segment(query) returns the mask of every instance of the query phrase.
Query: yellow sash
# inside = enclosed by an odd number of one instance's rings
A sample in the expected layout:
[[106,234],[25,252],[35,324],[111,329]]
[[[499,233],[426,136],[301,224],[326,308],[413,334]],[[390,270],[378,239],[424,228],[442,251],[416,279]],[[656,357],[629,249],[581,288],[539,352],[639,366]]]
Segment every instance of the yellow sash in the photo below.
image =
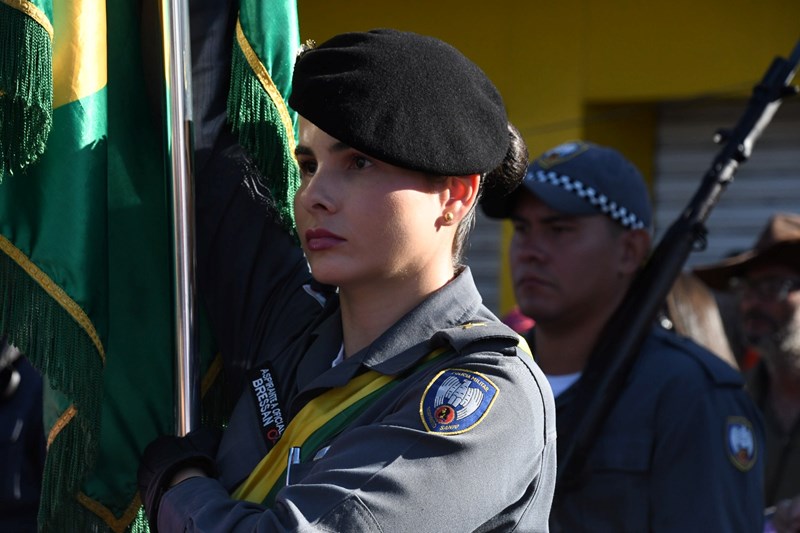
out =
[[[397,377],[384,375],[370,370],[353,379],[343,387],[331,389],[313,399],[303,407],[287,426],[281,438],[258,464],[248,477],[233,493],[233,498],[258,503],[263,503],[277,483],[281,482],[280,478],[286,469],[290,448],[301,447],[311,435],[344,411],[366,397],[394,381]],[[423,361],[428,362],[447,351],[449,347],[442,347],[431,352]]]

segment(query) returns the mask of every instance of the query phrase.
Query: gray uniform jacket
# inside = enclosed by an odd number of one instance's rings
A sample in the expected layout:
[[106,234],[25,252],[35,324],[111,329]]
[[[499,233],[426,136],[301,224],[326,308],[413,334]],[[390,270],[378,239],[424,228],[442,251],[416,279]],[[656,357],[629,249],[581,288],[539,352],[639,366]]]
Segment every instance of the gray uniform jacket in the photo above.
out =
[[[365,349],[331,368],[342,342],[338,297],[330,292],[324,300],[311,286],[306,262],[295,242],[269,220],[269,211],[252,181],[245,187],[230,170],[230,163],[242,160],[233,147],[219,159],[228,161],[209,173],[216,178],[198,184],[198,199],[200,244],[198,270],[217,339],[242,376],[244,390],[235,407],[217,454],[220,479],[192,478],[167,491],[160,503],[159,531],[372,531],[395,532],[496,531],[546,531],[555,478],[555,407],[548,383],[530,356],[517,347],[517,337],[483,306],[468,268],[417,307]],[[247,477],[303,405],[328,389],[342,386],[368,368],[386,375],[404,375],[437,346],[449,346],[453,353],[381,396],[346,429],[330,441],[323,456],[304,457],[270,508],[233,499],[228,495]],[[443,378],[471,377],[473,385],[462,380],[461,386],[470,389],[479,381],[489,402],[476,406],[457,431],[446,425],[436,427],[423,413],[449,392]],[[268,383],[268,410],[264,411],[264,389],[255,386]],[[462,328],[473,321],[487,325]]]
[[[568,532],[760,532],[763,528],[763,497],[762,493],[764,445],[762,421],[756,407],[743,390],[743,377],[723,361],[689,340],[657,327],[647,338],[622,395],[615,405],[587,459],[589,470],[584,484],[577,490],[565,493],[554,506],[552,530]],[[557,397],[557,416],[570,406],[571,395],[569,389]],[[569,439],[568,435],[559,432],[559,439]]]

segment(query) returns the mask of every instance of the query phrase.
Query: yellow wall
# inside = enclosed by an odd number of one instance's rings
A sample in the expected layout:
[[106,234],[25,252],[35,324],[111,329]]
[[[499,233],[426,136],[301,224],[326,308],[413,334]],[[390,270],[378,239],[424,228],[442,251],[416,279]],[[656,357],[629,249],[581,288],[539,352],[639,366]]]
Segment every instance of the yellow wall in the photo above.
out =
[[[442,0],[438,1],[404,0],[298,0],[301,37],[320,42],[339,32],[389,27],[437,36],[455,46],[483,68],[504,96],[511,121],[521,130],[533,156],[565,140],[579,137],[615,146],[639,166],[648,179],[652,179],[656,102],[709,96],[747,96],[775,56],[787,57],[800,38],[800,0],[713,0],[631,1]],[[513,297],[507,279],[503,280],[501,313],[513,305]]]

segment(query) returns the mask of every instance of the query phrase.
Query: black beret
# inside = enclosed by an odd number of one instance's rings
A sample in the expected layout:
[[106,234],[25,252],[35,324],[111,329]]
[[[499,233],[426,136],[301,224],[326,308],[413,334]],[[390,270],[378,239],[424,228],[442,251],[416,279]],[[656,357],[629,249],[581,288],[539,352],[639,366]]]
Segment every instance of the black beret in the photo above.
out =
[[506,113],[501,96],[482,70],[453,47],[435,38],[396,30],[380,29],[367,32],[344,33],[301,53],[295,64],[290,106],[306,119],[334,138],[366,154],[396,166],[438,175],[465,175],[492,171],[502,162],[509,145]]

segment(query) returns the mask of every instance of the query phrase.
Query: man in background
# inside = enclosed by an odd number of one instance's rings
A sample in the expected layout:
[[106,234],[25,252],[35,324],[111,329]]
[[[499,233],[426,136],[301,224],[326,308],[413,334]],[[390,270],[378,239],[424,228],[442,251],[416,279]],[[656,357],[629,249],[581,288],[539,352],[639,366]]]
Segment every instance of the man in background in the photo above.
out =
[[[758,411],[744,390],[740,373],[703,348],[654,324],[620,395],[592,443],[583,477],[575,485],[557,487],[551,518],[552,531],[633,531],[760,531],[763,522],[762,483],[763,432]],[[513,225],[510,253],[511,274],[516,300],[523,314],[536,320],[529,339],[536,360],[548,378],[556,398],[559,451],[563,451],[573,440],[562,424],[578,406],[575,399],[585,368],[593,363],[591,355],[610,317],[623,300],[636,274],[648,257],[651,245],[651,209],[644,180],[638,170],[616,150],[585,142],[569,142],[549,150],[532,163],[522,184],[510,195],[501,197],[487,190],[481,204],[489,217],[510,219]]]
[[[696,268],[694,273],[714,289],[731,292],[736,296],[739,308],[740,326],[747,342],[759,355],[759,362],[748,374],[748,389],[764,416],[766,440],[765,504],[776,507],[776,524],[787,520],[795,506],[795,527],[784,531],[800,531],[800,214],[781,214],[772,217],[751,249],[715,264]],[[789,503],[791,498],[797,498],[796,504]]]

